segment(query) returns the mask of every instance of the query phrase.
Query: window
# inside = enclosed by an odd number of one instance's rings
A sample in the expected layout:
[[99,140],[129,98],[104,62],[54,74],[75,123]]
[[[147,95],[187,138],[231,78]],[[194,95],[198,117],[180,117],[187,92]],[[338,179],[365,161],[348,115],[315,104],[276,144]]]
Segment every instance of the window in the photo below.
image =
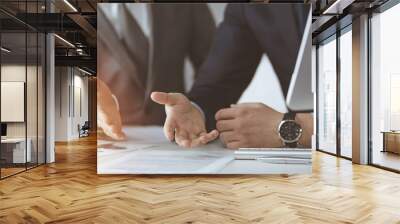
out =
[[352,155],[352,27],[350,23],[342,29],[336,32],[336,34],[321,42],[318,46],[317,56],[318,82],[317,105],[318,120],[317,127],[318,133],[317,146],[319,150],[337,155],[346,158],[351,159]]
[[400,170],[400,89],[400,65],[399,61],[400,43],[400,31],[398,24],[400,20],[400,3],[382,12],[374,14],[371,20],[371,53],[370,104],[370,136],[372,143],[371,148],[370,159],[373,164],[397,170]]
[[351,26],[349,26],[343,30],[340,39],[340,95],[339,93],[340,99],[340,152],[341,156],[352,158],[352,37]]
[[[0,110],[1,114],[0,118],[2,137],[0,147],[0,178],[4,178],[37,166],[41,164],[45,163],[45,60],[46,56],[45,51],[45,35],[37,30],[16,19],[10,14],[0,12],[2,19],[0,23],[0,45],[1,49],[0,66],[0,79],[1,101]],[[9,1],[5,2],[1,1],[0,6],[9,9],[15,9],[17,13],[38,13],[43,9],[44,1],[24,2]]]
[[336,80],[337,75],[336,68],[336,36],[333,36],[324,43],[319,45],[318,50],[318,57],[317,61],[318,65],[318,123],[318,149],[332,153],[336,153]]

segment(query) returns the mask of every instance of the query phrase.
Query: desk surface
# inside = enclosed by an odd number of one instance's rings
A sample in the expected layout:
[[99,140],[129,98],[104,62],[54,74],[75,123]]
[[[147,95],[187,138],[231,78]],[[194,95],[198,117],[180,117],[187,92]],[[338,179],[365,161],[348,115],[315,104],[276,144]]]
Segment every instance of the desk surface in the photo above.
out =
[[150,126],[152,127],[125,127],[124,130],[127,135],[127,141],[119,142],[112,141],[98,140],[97,159],[97,170],[99,174],[287,174],[310,173],[312,168],[311,164],[272,164],[255,160],[234,160],[234,150],[230,150],[223,147],[219,141],[198,148],[188,149],[180,147],[166,140],[160,127]]

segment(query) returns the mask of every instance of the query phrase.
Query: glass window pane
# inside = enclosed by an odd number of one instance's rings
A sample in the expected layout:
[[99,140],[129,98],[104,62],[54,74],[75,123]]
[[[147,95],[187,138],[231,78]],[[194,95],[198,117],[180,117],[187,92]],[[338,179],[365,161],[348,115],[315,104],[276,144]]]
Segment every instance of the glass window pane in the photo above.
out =
[[400,43],[400,29],[398,29],[398,23],[400,20],[400,4],[399,4],[382,13],[374,15],[371,20],[372,30],[372,74],[371,81],[371,117],[372,123],[371,127],[372,139],[372,163],[398,170],[400,170],[400,102],[399,98],[400,94],[400,65],[399,61]]
[[[3,178],[45,162],[45,60],[45,35],[15,19],[4,13],[0,12],[0,35],[1,55],[0,61],[1,71],[1,109],[2,138],[0,146],[0,177]],[[45,10],[45,0],[38,1],[0,1],[0,7],[13,14],[19,14],[20,17],[25,13],[43,13]]]
[[25,170],[26,161],[30,161],[30,153],[29,142],[27,145],[26,136],[25,101],[26,81],[26,32],[3,32],[1,35],[1,47],[8,50],[1,50],[1,112],[2,134],[1,145],[2,177],[8,176]]
[[343,156],[351,158],[352,156],[352,34],[351,30],[341,35],[340,40],[340,119],[341,123],[340,142],[341,144],[340,149]]
[[27,92],[26,97],[27,109],[27,141],[29,145],[31,153],[30,154],[30,160],[27,164],[28,168],[33,167],[37,165],[37,160],[38,156],[37,152],[38,148],[37,142],[38,122],[37,118],[38,114],[37,100],[38,96],[38,90],[37,86],[38,82],[38,65],[37,67],[38,59],[38,51],[37,47],[38,43],[38,37],[36,32],[28,32],[27,35],[27,77],[26,84]]
[[38,43],[38,76],[37,80],[38,82],[38,144],[38,164],[42,164],[45,163],[45,62],[46,58],[45,47],[45,36],[43,33],[39,33],[38,38],[39,38]]
[[335,39],[319,46],[318,51],[318,120],[318,148],[321,150],[333,153],[336,153],[336,41]]

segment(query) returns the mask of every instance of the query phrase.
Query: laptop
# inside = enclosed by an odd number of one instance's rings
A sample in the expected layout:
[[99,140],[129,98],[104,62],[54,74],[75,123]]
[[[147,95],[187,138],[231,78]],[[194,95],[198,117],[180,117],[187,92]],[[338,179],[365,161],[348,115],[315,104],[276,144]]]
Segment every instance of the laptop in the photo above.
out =
[[314,105],[314,96],[312,90],[312,61],[311,57],[312,45],[312,37],[311,33],[312,15],[311,8],[310,8],[307,19],[301,43],[299,49],[295,65],[289,86],[287,95],[286,100],[286,104],[289,110],[296,112],[312,112]]

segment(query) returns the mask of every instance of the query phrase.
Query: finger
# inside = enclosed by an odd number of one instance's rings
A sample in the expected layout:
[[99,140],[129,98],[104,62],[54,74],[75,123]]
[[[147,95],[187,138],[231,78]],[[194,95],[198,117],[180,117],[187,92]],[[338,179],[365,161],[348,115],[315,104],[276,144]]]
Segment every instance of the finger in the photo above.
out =
[[192,139],[190,142],[189,147],[192,148],[201,146],[206,144],[207,143],[202,143],[200,139],[201,138],[196,138],[198,139]]
[[211,141],[215,140],[219,135],[219,132],[216,130],[214,130],[210,132],[205,134],[201,135],[199,138],[201,144],[206,144]]
[[113,139],[118,140],[122,140],[126,139],[126,135],[125,134],[122,130],[122,127],[120,123],[110,123],[110,122],[107,116],[104,112],[100,111],[98,113],[98,117],[97,122],[99,127],[103,129],[103,131],[105,134]]
[[218,120],[222,120],[235,119],[233,118],[237,117],[237,109],[235,108],[225,108],[220,110],[215,114],[215,118],[218,122]]
[[205,133],[200,133],[199,135],[191,133],[190,135],[190,139],[188,143],[188,147],[192,148],[193,147],[197,147],[201,145],[203,145],[203,144],[200,140],[201,137],[207,134]]
[[196,138],[192,139],[190,143],[190,147],[196,147],[207,144],[207,143],[216,139],[219,135],[218,131],[216,130],[214,130],[209,133],[204,132],[200,133],[200,135]]
[[229,142],[239,141],[240,139],[239,140],[238,135],[237,133],[232,131],[227,131],[229,132],[224,132],[220,133],[220,138],[222,138],[223,142],[226,144],[231,143]]
[[169,141],[174,141],[175,135],[175,129],[176,127],[174,122],[167,118],[165,121],[163,129],[164,131],[165,136],[166,136]]
[[176,143],[180,146],[184,147],[184,145],[185,139],[180,136],[179,137],[176,133],[174,138]]
[[126,137],[125,133],[123,133],[121,129],[117,127],[113,126],[109,126],[105,125],[107,126],[103,127],[103,130],[105,134],[115,140],[122,140],[126,139]]
[[181,100],[182,100],[183,95],[178,93],[174,93],[156,92],[152,92],[151,97],[151,99],[155,102],[159,104],[166,105],[171,105],[171,106],[176,104]]
[[200,132],[199,138],[200,138],[207,135],[207,132],[202,132],[201,134]]
[[179,131],[179,129],[177,130],[175,130],[175,141],[179,146],[186,147],[190,147],[190,139],[188,137],[188,133],[187,133],[183,131]]
[[151,99],[155,102],[159,104],[167,104],[168,100],[168,94],[163,92],[152,92],[151,95]]
[[218,122],[217,120],[216,127],[219,132],[226,131],[231,131],[235,129],[235,124],[234,120],[219,120]]
[[191,140],[187,139],[185,139],[180,142],[180,146],[187,148],[190,148],[191,146]]
[[241,143],[238,141],[232,141],[234,142],[227,143],[226,146],[227,148],[232,149],[237,149],[241,147]]
[[205,141],[203,144],[201,137],[202,136],[196,138],[192,139],[191,138],[190,144],[190,148],[196,147],[207,144]]
[[102,128],[105,134],[115,140],[125,140],[126,138],[126,136],[124,132],[122,131],[121,127],[116,126],[107,124],[104,124]]

